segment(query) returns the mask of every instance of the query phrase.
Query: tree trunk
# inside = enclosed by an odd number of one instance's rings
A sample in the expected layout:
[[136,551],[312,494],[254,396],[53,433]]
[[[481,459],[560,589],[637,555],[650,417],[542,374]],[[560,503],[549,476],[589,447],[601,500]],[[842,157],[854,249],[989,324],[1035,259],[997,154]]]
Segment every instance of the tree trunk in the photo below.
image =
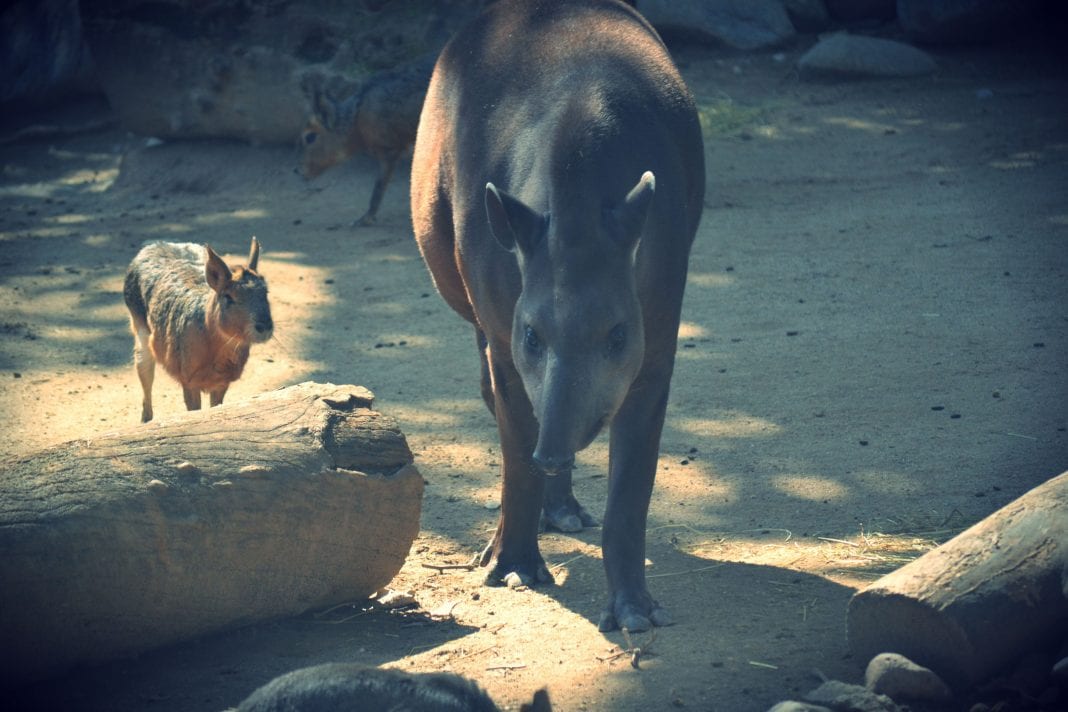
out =
[[359,386],[305,383],[242,401],[60,445],[0,465],[0,683],[16,684],[58,672],[73,665],[101,661],[213,631],[368,596],[389,582],[401,567],[418,532],[423,483],[402,433],[393,420],[370,409],[374,395]]
[[862,662],[881,652],[896,652],[932,669],[958,689],[970,686],[1068,631],[1068,472],[1032,490],[943,545],[881,579],[854,596],[849,605],[847,620],[850,647]]

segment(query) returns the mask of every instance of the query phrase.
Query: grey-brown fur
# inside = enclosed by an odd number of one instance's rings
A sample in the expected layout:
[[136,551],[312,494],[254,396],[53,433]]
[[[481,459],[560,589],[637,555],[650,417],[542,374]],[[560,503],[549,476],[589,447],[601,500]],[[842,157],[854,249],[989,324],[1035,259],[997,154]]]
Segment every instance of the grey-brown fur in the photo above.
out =
[[189,410],[200,409],[202,392],[209,392],[211,406],[221,404],[230,383],[240,378],[248,358],[250,345],[268,340],[273,332],[266,282],[256,271],[260,249],[258,241],[253,237],[248,264],[230,269],[210,247],[191,243],[152,243],[145,246],[129,265],[124,284],[124,298],[131,317],[131,327],[135,337],[135,365],[143,391],[142,423],[153,418],[151,394],[156,361],[160,362],[166,371],[182,385],[185,403]]
[[[457,675],[446,673],[411,674],[396,670],[367,667],[355,664],[333,663],[301,669],[276,678],[254,692],[239,705],[236,712],[312,712],[402,710],[409,712],[495,712],[499,709],[477,684]],[[552,712],[546,693],[542,690],[536,694],[533,703],[523,705],[522,709],[531,712]]]
[[415,141],[420,113],[434,63],[434,55],[425,55],[411,63],[374,75],[353,94],[340,100],[317,88],[309,89],[313,113],[301,135],[302,155],[300,173],[306,178],[313,178],[329,168],[345,161],[357,153],[367,153],[379,163],[379,170],[366,213],[355,224],[368,225],[375,222],[380,204],[397,163]]

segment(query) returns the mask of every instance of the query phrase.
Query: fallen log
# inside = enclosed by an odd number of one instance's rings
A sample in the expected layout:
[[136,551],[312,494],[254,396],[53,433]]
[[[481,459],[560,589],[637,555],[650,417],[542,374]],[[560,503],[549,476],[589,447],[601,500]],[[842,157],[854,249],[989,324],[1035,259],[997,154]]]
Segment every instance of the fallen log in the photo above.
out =
[[387,584],[400,569],[418,532],[423,483],[402,433],[393,420],[372,410],[373,393],[358,386],[305,383],[242,401],[60,445],[0,464],[0,680],[6,687],[44,677],[75,665],[103,661],[210,632],[365,597]]
[[884,651],[899,653],[939,674],[959,691],[985,679],[1030,652],[1068,633],[1068,473],[1064,473],[1037,487],[931,552],[882,578],[853,596],[847,612],[848,640],[854,655],[863,662]]

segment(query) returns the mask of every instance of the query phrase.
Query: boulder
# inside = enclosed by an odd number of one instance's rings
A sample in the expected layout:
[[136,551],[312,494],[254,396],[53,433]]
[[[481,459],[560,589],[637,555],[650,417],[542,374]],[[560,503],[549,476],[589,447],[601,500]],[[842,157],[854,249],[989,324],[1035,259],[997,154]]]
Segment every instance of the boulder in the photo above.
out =
[[847,23],[861,22],[882,21],[893,19],[896,11],[895,0],[825,0],[829,14],[836,20]]
[[820,41],[798,60],[798,69],[803,79],[850,79],[907,77],[920,76],[933,73],[938,67],[927,53],[904,43],[878,38],[842,33],[837,33]]
[[913,662],[904,656],[894,653],[883,653],[872,658],[865,671],[865,686],[876,693],[886,695],[894,699],[903,699],[941,701],[950,699],[952,694],[948,686],[931,670]]
[[139,134],[161,138],[231,138],[257,143],[295,143],[311,110],[307,79],[311,76],[341,95],[357,90],[371,75],[440,49],[452,31],[479,10],[482,0],[458,0],[448,3],[419,0],[386,3],[315,0],[252,3],[241,0],[100,0],[83,4],[85,36],[97,64],[100,84],[124,127]]
[[5,3],[0,11],[0,103],[47,100],[71,91],[96,91],[94,66],[84,41],[78,0],[18,0],[11,3]]
[[824,0],[784,0],[784,6],[792,23],[797,31],[803,33],[817,33],[825,31],[830,24],[830,18]]
[[795,37],[795,30],[781,0],[638,0],[635,7],[661,32],[684,36],[711,43],[722,44],[741,50],[755,50],[772,48],[783,45]]
[[910,39],[921,43],[944,44],[983,43],[1003,38],[1024,23],[1037,17],[1044,5],[1043,0],[897,0],[898,21]]

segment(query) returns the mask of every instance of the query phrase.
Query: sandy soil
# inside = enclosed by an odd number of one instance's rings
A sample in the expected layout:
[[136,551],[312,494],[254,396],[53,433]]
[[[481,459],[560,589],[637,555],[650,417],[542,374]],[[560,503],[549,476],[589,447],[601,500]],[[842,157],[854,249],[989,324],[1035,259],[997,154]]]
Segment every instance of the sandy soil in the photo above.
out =
[[[437,297],[410,235],[405,169],[386,197],[378,227],[349,228],[366,205],[375,167],[360,158],[308,184],[293,174],[295,151],[218,142],[170,143],[152,147],[117,130],[0,145],[0,456],[21,455],[48,444],[137,424],[140,398],[121,293],[123,270],[144,239],[200,240],[241,259],[253,234],[261,239],[279,336],[257,349],[228,401],[309,379],[366,385],[403,427],[427,483],[421,534],[393,587],[412,591],[421,606],[415,613],[365,612],[363,603],[246,628],[70,675],[17,693],[23,709],[136,710],[222,710],[277,674],[323,661],[355,661],[416,671],[451,670],[477,679],[502,706],[515,706],[544,684],[560,710],[760,710],[816,685],[812,670],[856,682],[864,664],[847,653],[843,614],[852,592],[1068,467],[1068,64],[1039,48],[938,52],[939,75],[912,81],[800,84],[791,68],[799,52],[743,57],[682,50],[679,64],[706,112],[709,188],[704,218],[693,253],[679,354],[648,534],[650,587],[678,623],[633,641],[644,649],[639,670],[617,652],[624,638],[595,630],[604,590],[597,531],[543,536],[542,548],[557,577],[557,586],[525,591],[482,588],[480,571],[433,572],[422,564],[464,563],[485,543],[496,519],[498,444],[478,392],[478,366],[471,329]],[[603,511],[607,454],[603,437],[581,455],[575,477],[578,496],[595,512]],[[157,418],[181,412],[180,388],[160,374],[155,388]],[[98,105],[79,102],[33,120],[78,123],[101,114]]]

